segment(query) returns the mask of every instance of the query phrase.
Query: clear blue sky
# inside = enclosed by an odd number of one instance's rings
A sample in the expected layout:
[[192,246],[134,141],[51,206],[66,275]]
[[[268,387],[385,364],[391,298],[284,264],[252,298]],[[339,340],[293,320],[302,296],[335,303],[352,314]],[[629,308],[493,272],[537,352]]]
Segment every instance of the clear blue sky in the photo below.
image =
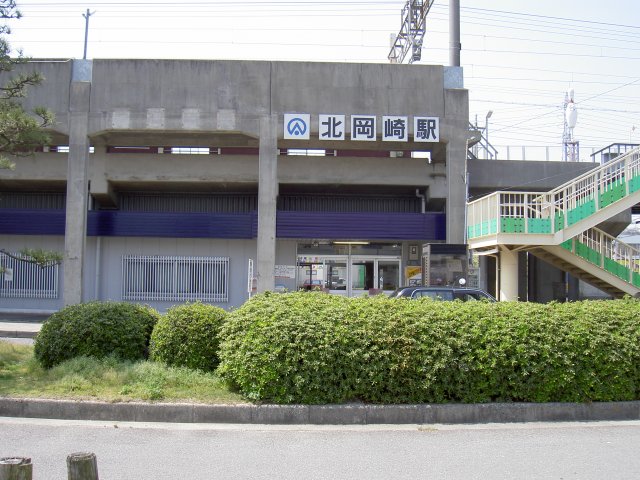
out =
[[[579,114],[575,134],[581,145],[581,157],[614,142],[640,142],[640,4],[631,0],[602,1],[594,0],[539,0],[532,2],[497,0],[461,0],[462,63],[466,87],[470,92],[470,120],[484,126],[486,114],[491,109],[490,140],[504,153],[503,145],[561,145],[563,128],[562,104],[566,90],[573,86]],[[86,8],[91,11],[87,58],[264,59],[306,61],[386,62],[391,34],[398,33],[404,0],[354,0],[210,1],[198,0],[179,2],[165,0],[99,1],[71,0],[55,2],[39,0],[17,0],[25,18],[11,22],[13,32],[9,39],[15,48],[22,48],[25,54],[39,58],[82,58]],[[448,64],[448,1],[435,1],[429,16],[421,64]]]

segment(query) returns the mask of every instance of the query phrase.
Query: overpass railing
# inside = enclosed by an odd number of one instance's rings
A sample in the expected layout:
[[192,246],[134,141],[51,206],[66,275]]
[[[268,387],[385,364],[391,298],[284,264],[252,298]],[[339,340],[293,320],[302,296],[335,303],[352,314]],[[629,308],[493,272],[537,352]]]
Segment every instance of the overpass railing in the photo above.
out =
[[[563,162],[567,161],[563,158],[563,145],[498,145],[492,146],[493,150],[489,151],[482,147],[482,145],[473,145],[470,150],[476,158],[482,160],[501,160]],[[579,160],[582,163],[594,163],[597,159],[593,154],[586,150],[586,156]]]
[[640,191],[640,148],[637,148],[546,193],[532,192],[497,192],[467,204],[467,236],[469,240],[484,236],[503,233],[522,234],[552,234],[577,223],[624,198]]

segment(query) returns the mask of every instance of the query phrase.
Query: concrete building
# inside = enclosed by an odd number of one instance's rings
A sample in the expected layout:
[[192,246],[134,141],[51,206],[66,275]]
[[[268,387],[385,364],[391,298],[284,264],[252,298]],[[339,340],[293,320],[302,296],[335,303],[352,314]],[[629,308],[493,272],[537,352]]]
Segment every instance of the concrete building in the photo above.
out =
[[[467,161],[469,132],[467,96],[460,67],[410,65],[226,61],[121,60],[45,60],[23,66],[43,72],[46,82],[31,90],[25,106],[44,105],[57,115],[51,144],[32,157],[17,159],[15,171],[0,171],[0,247],[14,253],[25,247],[65,251],[62,266],[43,270],[2,259],[5,270],[0,290],[0,311],[54,311],[67,304],[96,299],[145,302],[162,310],[182,301],[201,300],[228,308],[242,304],[252,292],[318,287],[343,296],[385,292],[427,276],[430,282],[452,283],[468,273],[465,258],[465,196],[543,178],[536,187],[548,189],[588,169],[593,165],[521,161],[516,168],[503,162]],[[491,273],[479,282],[492,291]]]

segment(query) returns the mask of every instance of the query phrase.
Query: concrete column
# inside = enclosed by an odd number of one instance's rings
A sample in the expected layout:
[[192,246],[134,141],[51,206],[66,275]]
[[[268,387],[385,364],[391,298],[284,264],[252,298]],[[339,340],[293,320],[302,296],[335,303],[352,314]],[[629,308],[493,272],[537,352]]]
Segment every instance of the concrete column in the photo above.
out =
[[579,279],[570,274],[566,274],[568,285],[567,287],[568,291],[568,301],[576,301],[580,300],[580,290]]
[[445,90],[445,119],[441,120],[440,136],[446,143],[446,173],[447,189],[446,212],[446,243],[463,244],[466,240],[465,229],[466,207],[466,168],[469,106],[468,91],[460,88],[446,89]]
[[464,138],[455,137],[447,145],[446,173],[447,183],[446,218],[446,243],[461,244],[465,243],[466,238],[465,234],[466,202],[465,168],[466,160],[466,142]]
[[277,115],[268,115],[260,118],[259,163],[258,214],[257,252],[256,272],[258,293],[275,290],[275,279],[274,275],[276,251],[276,214],[278,191],[277,160]]
[[69,137],[69,146],[67,178],[66,214],[65,235],[63,298],[64,306],[83,302],[83,271],[85,255],[87,220],[88,188],[88,169],[89,149],[88,128],[90,101],[91,82],[86,70],[78,69],[74,64],[73,76],[70,88]]
[[528,259],[529,255],[525,251],[520,251],[518,254],[518,300],[524,301],[528,301]]
[[518,301],[518,252],[515,252],[507,250],[501,250],[499,258],[499,283],[500,287],[499,296],[499,301]]

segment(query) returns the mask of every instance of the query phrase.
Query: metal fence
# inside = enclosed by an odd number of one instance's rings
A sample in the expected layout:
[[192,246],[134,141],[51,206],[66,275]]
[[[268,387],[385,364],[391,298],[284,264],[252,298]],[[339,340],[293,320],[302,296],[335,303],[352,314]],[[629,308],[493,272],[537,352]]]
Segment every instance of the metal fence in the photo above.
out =
[[[471,150],[478,159],[485,160],[504,160],[561,162],[565,161],[563,154],[563,145],[496,145],[491,147],[494,151],[488,151],[482,148],[471,147]],[[584,162],[595,162],[595,157],[592,151],[596,149],[585,149],[583,154],[581,149],[581,158],[577,161]]]
[[122,300],[151,300],[174,301],[200,300],[214,302],[228,302],[229,262],[229,257],[158,256],[147,256],[125,255],[122,259]]
[[12,252],[10,256],[0,252],[0,297],[5,298],[23,298],[46,299],[54,299],[59,297],[59,265],[53,265],[44,267],[22,260],[21,254]]

